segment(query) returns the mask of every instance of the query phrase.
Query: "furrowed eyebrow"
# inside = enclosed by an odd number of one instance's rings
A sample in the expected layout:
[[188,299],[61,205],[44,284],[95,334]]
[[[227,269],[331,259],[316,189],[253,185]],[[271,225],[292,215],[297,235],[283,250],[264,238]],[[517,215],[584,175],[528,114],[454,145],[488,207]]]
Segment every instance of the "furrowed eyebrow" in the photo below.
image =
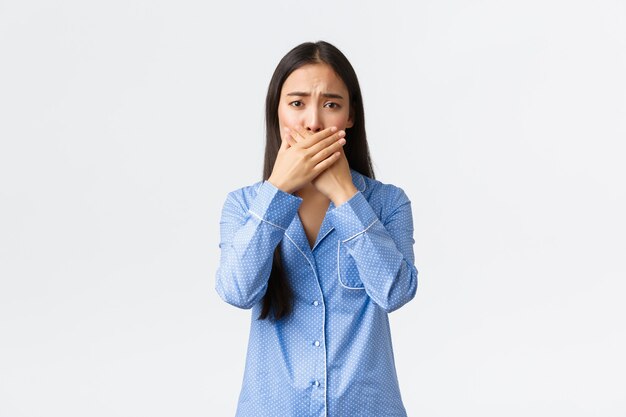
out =
[[[288,96],[294,96],[309,97],[311,94],[307,92],[295,91],[296,92],[291,92],[286,95]],[[343,98],[344,97],[339,94],[333,93],[323,93],[322,96],[326,98],[343,99]]]

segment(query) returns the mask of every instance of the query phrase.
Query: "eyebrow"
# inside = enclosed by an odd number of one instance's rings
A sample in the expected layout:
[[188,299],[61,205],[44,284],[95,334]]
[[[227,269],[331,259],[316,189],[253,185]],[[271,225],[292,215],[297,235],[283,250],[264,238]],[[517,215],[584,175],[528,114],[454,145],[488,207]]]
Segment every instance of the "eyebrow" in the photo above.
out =
[[[298,96],[307,97],[311,96],[311,94],[307,92],[297,91],[293,92],[291,92],[286,95],[289,96]],[[343,99],[344,97],[339,94],[333,93],[323,93],[322,96],[326,98]]]

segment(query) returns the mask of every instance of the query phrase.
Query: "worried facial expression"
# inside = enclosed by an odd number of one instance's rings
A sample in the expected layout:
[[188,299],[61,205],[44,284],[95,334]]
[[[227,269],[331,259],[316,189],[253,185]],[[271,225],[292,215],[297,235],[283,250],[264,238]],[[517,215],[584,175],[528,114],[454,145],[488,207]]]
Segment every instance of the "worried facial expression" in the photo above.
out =
[[349,95],[346,85],[330,66],[324,63],[317,63],[304,65],[291,73],[285,81],[282,87],[278,109],[278,116],[281,134],[284,134],[283,128],[303,127],[313,133],[335,125],[340,130],[352,127],[353,121],[350,114]]

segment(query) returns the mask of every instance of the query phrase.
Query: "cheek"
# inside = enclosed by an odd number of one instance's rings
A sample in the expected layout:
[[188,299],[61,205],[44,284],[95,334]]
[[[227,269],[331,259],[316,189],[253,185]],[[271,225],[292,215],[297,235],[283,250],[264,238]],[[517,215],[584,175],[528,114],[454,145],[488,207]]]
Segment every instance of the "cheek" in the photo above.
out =
[[339,113],[334,113],[328,116],[326,123],[328,126],[333,125],[337,126],[341,129],[344,129],[348,123],[349,115],[347,112],[343,112]]
[[286,109],[279,105],[278,111],[277,113],[281,138],[284,140],[286,139],[286,135],[284,131],[284,127],[292,127],[297,126],[302,124],[297,118],[293,111],[289,111],[290,109]]
[[293,111],[292,113],[286,109],[281,105],[279,105],[278,112],[278,116],[279,124],[281,128],[285,126],[291,126],[295,125],[297,121]]

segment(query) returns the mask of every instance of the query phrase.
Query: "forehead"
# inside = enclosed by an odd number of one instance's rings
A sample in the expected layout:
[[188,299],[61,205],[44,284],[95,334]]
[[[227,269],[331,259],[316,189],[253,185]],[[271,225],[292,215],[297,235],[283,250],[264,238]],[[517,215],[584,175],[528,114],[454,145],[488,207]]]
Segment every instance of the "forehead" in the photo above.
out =
[[322,63],[308,64],[295,70],[288,76],[283,85],[281,93],[287,94],[291,91],[300,91],[313,92],[317,90],[322,90],[326,92],[342,93],[346,94],[348,93],[346,85],[343,81],[328,64]]

